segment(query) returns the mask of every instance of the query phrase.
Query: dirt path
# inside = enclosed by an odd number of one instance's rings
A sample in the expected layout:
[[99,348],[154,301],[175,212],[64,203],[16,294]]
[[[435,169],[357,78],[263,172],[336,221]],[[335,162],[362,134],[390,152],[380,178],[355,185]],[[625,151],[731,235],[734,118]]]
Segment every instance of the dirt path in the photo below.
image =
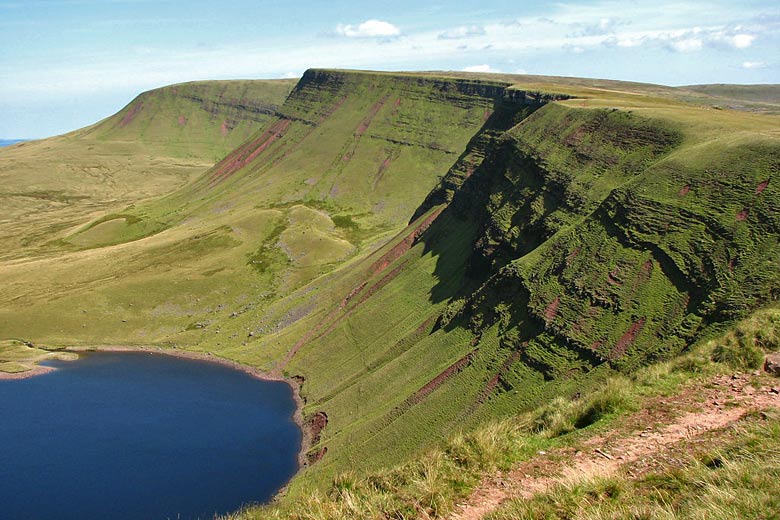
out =
[[678,458],[707,447],[707,435],[729,426],[751,411],[780,406],[780,388],[765,386],[754,388],[746,375],[739,374],[732,376],[718,376],[703,388],[699,387],[671,397],[653,399],[640,411],[628,417],[608,433],[585,440],[575,448],[562,448],[548,452],[539,452],[538,456],[515,467],[509,473],[484,480],[464,504],[460,504],[449,520],[477,520],[496,509],[504,501],[514,498],[529,498],[557,484],[595,476],[608,476],[621,469],[633,477],[643,474],[662,464],[683,462]]

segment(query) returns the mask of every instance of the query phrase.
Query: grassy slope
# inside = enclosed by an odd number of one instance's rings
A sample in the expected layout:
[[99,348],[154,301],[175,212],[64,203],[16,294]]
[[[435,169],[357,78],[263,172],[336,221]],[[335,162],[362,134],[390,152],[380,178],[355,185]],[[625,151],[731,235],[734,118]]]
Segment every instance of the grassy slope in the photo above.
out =
[[[778,149],[778,118],[703,109],[653,98],[602,92],[600,98],[570,100],[545,106],[497,140],[486,164],[476,168],[467,180],[442,184],[455,191],[452,204],[413,248],[379,273],[372,274],[376,255],[328,286],[342,288],[321,299],[331,302],[332,313],[315,314],[272,338],[289,346],[312,329],[315,337],[299,350],[287,370],[306,377],[307,412],[324,411],[331,418],[320,445],[330,451],[296,483],[303,486],[347,467],[376,467],[411,454],[437,436],[491,416],[515,413],[557,394],[573,393],[614,369],[630,370],[641,364],[679,352],[707,323],[730,319],[773,298],[776,263],[770,262],[778,232],[771,203]],[[560,88],[562,92],[593,95],[597,92]],[[340,311],[337,304],[348,294],[354,294]],[[364,300],[374,285],[384,286]],[[758,194],[758,187],[769,178],[769,184]],[[749,206],[745,221],[737,218]],[[452,175],[463,177],[457,165]]]
[[21,143],[0,150],[0,199],[3,209],[0,224],[0,258],[20,258],[58,250],[46,245],[96,216],[119,210],[130,204],[169,192],[194,178],[243,141],[269,118],[275,107],[282,103],[295,82],[291,80],[269,81],[227,81],[199,82],[170,86],[141,94],[120,112],[90,127],[52,138]]
[[[582,391],[616,369],[630,370],[652,359],[677,353],[709,323],[732,319],[774,297],[777,264],[771,261],[778,233],[772,201],[777,189],[778,121],[776,117],[708,109],[685,104],[675,89],[614,82],[530,77],[506,93],[502,81],[463,81],[437,73],[422,76],[314,71],[307,74],[275,118],[205,175],[168,196],[126,209],[122,218],[97,219],[67,236],[61,256],[0,265],[2,335],[52,343],[152,343],[206,350],[266,369],[305,377],[306,415],[324,412],[330,421],[310,454],[325,456],[293,482],[291,497],[349,467],[364,470],[401,460],[455,429],[472,427],[487,418],[518,413],[552,397]],[[524,92],[559,93],[577,98],[540,106]],[[402,228],[424,198],[415,223]]]
[[[279,316],[267,314],[268,306],[297,287],[372,248],[378,240],[400,230],[420,199],[427,193],[480,126],[494,102],[490,92],[468,91],[453,81],[386,80],[382,75],[323,73],[307,76],[274,118],[217,166],[186,187],[166,197],[114,212],[72,229],[60,243],[51,245],[46,258],[6,263],[0,271],[3,282],[3,335],[53,343],[171,343],[223,352],[244,351],[244,359],[260,365],[271,354],[241,345],[251,332],[264,333],[292,322],[304,311],[284,308]],[[44,315],[52,317],[43,322],[37,318]]]
[[[705,517],[714,504],[695,498],[704,480],[712,494],[729,494],[729,503],[715,506],[742,511],[736,517],[752,517],[766,511],[767,488],[753,485],[761,472],[756,460],[743,455],[762,455],[777,464],[777,409],[767,408],[768,415],[752,413],[739,423],[701,440],[699,427],[688,434],[694,441],[661,444],[657,438],[643,443],[654,446],[634,466],[627,460],[622,462],[629,470],[607,478],[595,478],[601,468],[596,462],[585,472],[572,471],[598,447],[609,445],[613,456],[629,454],[611,450],[622,444],[636,449],[648,432],[673,431],[677,420],[688,413],[707,415],[701,402],[718,394],[724,411],[744,406],[751,410],[750,393],[728,386],[734,371],[744,370],[739,386],[767,389],[777,381],[772,376],[753,372],[763,361],[764,352],[780,349],[777,308],[759,312],[737,324],[734,331],[698,343],[688,353],[673,360],[637,370],[630,377],[616,376],[590,390],[580,389],[577,399],[559,398],[523,413],[498,421],[489,421],[467,433],[457,432],[418,456],[401,464],[368,471],[347,471],[338,475],[331,484],[273,506],[251,509],[229,517],[238,519],[265,518],[320,519],[337,518],[452,518],[457,503],[488,503],[492,495],[480,497],[471,494],[480,487],[498,486],[504,498],[528,496],[527,481],[548,479],[565,483],[533,497],[509,500],[489,518],[579,518],[589,514],[596,518],[636,517],[645,518],[694,512]],[[760,355],[752,360],[719,355],[724,349],[747,350]],[[650,460],[657,469],[637,479],[631,471],[646,469]],[[777,399],[770,396],[762,399],[777,406]],[[738,488],[744,496],[735,500]]]

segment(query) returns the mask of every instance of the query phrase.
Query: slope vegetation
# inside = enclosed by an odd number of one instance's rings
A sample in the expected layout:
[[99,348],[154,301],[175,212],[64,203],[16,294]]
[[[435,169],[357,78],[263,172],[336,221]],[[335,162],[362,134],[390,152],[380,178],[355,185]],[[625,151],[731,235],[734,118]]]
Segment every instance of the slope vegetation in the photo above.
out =
[[[434,440],[493,418],[519,414],[557,397],[583,393],[614,372],[634,373],[639,367],[680,354],[697,339],[774,300],[780,295],[777,255],[780,223],[776,201],[780,187],[780,119],[776,116],[716,109],[696,97],[696,104],[683,102],[691,92],[659,86],[569,78],[380,73],[310,70],[268,119],[212,168],[165,195],[86,218],[41,250],[41,257],[0,263],[0,336],[50,345],[149,344],[209,352],[294,379],[301,387],[311,439],[305,452],[310,464],[290,485],[289,500],[347,470],[374,471],[419,453]],[[118,113],[109,132],[127,136],[144,111]]]

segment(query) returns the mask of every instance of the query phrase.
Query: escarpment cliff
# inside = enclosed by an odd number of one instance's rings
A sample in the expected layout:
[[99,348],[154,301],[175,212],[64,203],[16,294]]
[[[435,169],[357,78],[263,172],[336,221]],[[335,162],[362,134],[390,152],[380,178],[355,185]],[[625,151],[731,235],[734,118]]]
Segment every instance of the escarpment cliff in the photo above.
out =
[[[0,301],[26,304],[0,304],[1,335],[55,345],[148,344],[211,352],[300,382],[308,424],[316,426],[306,458],[312,465],[291,483],[291,494],[300,486],[318,485],[346,469],[380,468],[415,454],[436,439],[495,417],[521,412],[554,397],[570,398],[610,374],[678,354],[714,325],[723,324],[780,297],[780,143],[777,118],[688,105],[673,98],[675,89],[635,84],[565,78],[309,70],[296,85],[270,84],[276,95],[255,98],[249,84],[177,86],[143,95],[114,117],[81,132],[92,132],[89,147],[105,135],[134,138],[145,147],[149,140],[185,156],[202,139],[197,173],[170,188],[105,206],[105,213],[65,222],[36,227],[23,238],[42,242],[46,259],[0,264]],[[244,137],[212,167],[202,158],[245,132]],[[45,145],[18,146],[4,154],[17,155]],[[28,188],[30,201],[43,194]]]
[[[773,256],[780,233],[771,187],[780,184],[776,167],[780,145],[775,141],[758,144],[721,135],[718,129],[696,134],[685,117],[656,117],[654,112],[610,107],[582,108],[571,96],[523,97],[518,103],[503,94],[463,152],[414,213],[408,229],[345,276],[343,303],[319,321],[316,334],[299,343],[286,368],[305,374],[313,408],[326,410],[332,419],[320,442],[335,449],[318,463],[324,473],[339,465],[346,441],[371,466],[378,439],[399,436],[405,445],[392,447],[403,454],[425,443],[426,432],[451,431],[489,416],[517,411],[552,395],[565,395],[613,370],[630,371],[643,364],[677,355],[710,325],[734,318],[778,298],[778,263]],[[359,408],[373,411],[356,425],[337,411],[359,398]],[[311,364],[346,376],[342,381],[325,380],[308,368]]]

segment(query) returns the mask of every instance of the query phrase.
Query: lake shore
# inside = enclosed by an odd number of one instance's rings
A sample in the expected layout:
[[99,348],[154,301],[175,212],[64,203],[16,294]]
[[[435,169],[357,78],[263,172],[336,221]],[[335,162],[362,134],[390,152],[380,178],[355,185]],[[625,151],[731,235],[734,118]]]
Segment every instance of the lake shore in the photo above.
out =
[[0,372],[0,381],[7,380],[20,380],[34,377],[48,373],[57,369],[39,365],[34,365],[31,369],[18,372]]
[[[180,349],[146,345],[136,346],[110,345],[99,345],[97,346],[74,346],[66,347],[62,350],[73,353],[100,352],[145,352],[153,354],[158,354],[187,359],[197,360],[215,363],[246,373],[253,377],[264,380],[284,382],[291,387],[296,407],[293,419],[300,429],[302,433],[301,447],[298,455],[299,471],[308,465],[306,454],[310,450],[314,434],[303,418],[303,408],[305,402],[300,393],[301,383],[298,379],[288,378],[272,374],[251,366],[247,365],[207,352],[199,352]],[[29,377],[45,373],[52,369],[43,372],[32,374]],[[35,367],[45,369],[49,367]],[[279,493],[283,493],[286,486]]]

